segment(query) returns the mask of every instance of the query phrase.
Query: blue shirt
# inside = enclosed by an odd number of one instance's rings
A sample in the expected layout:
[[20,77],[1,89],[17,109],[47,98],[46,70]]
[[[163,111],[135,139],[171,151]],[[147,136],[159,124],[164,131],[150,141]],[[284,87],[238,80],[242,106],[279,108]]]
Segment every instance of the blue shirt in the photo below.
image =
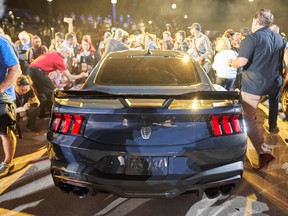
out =
[[[10,67],[19,64],[19,61],[17,56],[13,48],[13,46],[5,37],[1,36],[0,37],[0,83],[3,81],[8,73],[8,67]],[[9,97],[13,102],[16,98],[14,87],[12,84],[12,86],[5,91],[5,92]]]
[[242,76],[242,90],[245,92],[261,96],[269,93],[268,91],[273,87],[274,83],[279,77],[279,66],[282,61],[280,58],[280,53],[283,47],[283,41],[279,33],[272,32],[268,27],[264,27],[249,35],[242,41],[240,48],[238,57],[243,57],[248,59],[248,64],[244,66]]

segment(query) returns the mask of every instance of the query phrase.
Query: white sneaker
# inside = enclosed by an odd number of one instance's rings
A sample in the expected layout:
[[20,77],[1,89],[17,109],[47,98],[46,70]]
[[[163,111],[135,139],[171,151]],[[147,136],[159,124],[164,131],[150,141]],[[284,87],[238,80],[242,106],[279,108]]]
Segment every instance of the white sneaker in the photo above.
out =
[[4,177],[9,174],[10,169],[14,166],[14,163],[13,162],[9,163],[3,162],[0,164],[0,178]]

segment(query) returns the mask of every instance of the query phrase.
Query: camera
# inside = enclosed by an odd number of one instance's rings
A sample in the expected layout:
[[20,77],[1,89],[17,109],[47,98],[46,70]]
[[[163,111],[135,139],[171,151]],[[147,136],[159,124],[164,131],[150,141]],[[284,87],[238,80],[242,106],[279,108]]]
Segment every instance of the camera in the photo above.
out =
[[36,102],[29,102],[29,106],[30,108],[34,108],[38,106],[38,103]]

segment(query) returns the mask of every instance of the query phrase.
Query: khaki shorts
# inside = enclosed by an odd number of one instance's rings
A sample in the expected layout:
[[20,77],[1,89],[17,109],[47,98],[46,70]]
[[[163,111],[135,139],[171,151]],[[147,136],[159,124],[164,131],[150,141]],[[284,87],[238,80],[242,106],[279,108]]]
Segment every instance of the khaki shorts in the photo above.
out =
[[241,92],[242,97],[243,101],[244,101],[254,108],[256,109],[258,106],[261,96],[255,95],[245,92]]

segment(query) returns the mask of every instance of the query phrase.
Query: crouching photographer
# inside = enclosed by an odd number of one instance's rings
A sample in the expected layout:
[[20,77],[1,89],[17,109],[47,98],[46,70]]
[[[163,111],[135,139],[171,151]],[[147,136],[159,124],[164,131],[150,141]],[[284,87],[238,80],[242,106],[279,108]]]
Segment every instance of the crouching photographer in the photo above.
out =
[[16,100],[16,107],[17,119],[18,123],[21,120],[26,121],[27,119],[27,125],[26,125],[28,129],[34,132],[40,132],[39,126],[38,128],[36,124],[36,123],[38,116],[39,118],[40,110],[40,102],[34,89],[32,81],[30,77],[28,76],[22,75],[17,78],[15,86]]

